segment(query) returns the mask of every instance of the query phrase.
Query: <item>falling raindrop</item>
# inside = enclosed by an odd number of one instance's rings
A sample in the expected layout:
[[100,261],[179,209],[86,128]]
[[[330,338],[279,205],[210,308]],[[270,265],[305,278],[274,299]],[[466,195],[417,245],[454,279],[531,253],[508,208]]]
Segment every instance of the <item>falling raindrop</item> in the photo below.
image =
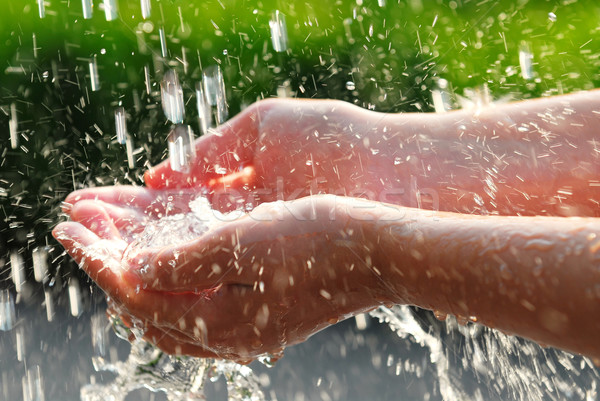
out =
[[35,59],[36,57],[37,59],[38,55],[37,38],[35,33],[33,33],[32,35],[33,49],[33,53]]
[[25,272],[24,262],[22,257],[17,251],[13,251],[10,253],[11,273],[11,277],[14,284],[17,292],[21,292],[23,285],[26,281]]
[[529,80],[533,78],[533,55],[530,50],[527,44],[523,43],[519,50],[519,61],[521,69],[521,74],[524,79]]
[[145,89],[147,94],[150,95],[151,91],[151,84],[150,69],[148,65],[145,65],[144,68]]
[[451,109],[450,95],[447,90],[448,85],[448,81],[443,78],[439,79],[437,84],[439,88],[432,90],[432,99],[436,113],[445,112]]
[[48,270],[48,250],[44,247],[37,247],[32,251],[33,267],[34,273],[34,277],[37,282],[42,282],[46,278]]
[[44,289],[44,304],[45,302],[47,320],[50,322],[53,321],[54,316],[55,312],[54,303],[50,289]]
[[26,373],[22,379],[23,397],[25,401],[45,401],[44,389],[43,376],[42,378],[40,367],[36,365],[34,368],[28,369]]
[[24,326],[22,325],[17,325],[15,328],[15,342],[17,353],[17,360],[21,362],[23,361],[24,357],[26,354],[25,339]]
[[555,13],[553,12],[549,12],[548,15],[549,20],[553,22],[555,22],[557,19],[557,17]]
[[15,311],[14,300],[9,290],[5,289],[6,290],[0,290],[0,330],[5,331],[10,331],[13,327],[15,319]]
[[115,118],[115,125],[117,137],[117,142],[120,144],[126,144],[127,134],[126,115],[124,107],[117,107],[114,112]]
[[211,108],[206,98],[202,84],[199,81],[196,85],[196,90],[197,108],[200,131],[201,136],[202,135],[207,133],[211,123]]
[[190,125],[179,124],[172,128],[172,129],[168,136],[168,146],[171,169],[174,171],[183,172],[189,172],[190,166],[195,157],[195,149],[193,145],[194,135]]
[[130,169],[134,169],[136,165],[135,161],[133,145],[133,141],[130,135],[126,135],[125,143],[128,162],[128,166]]
[[41,18],[45,18],[46,14],[45,5],[44,0],[38,0],[38,5],[39,17]]
[[11,103],[11,117],[9,121],[9,126],[11,145],[11,149],[17,149],[19,141],[18,138],[18,121],[16,103]]
[[71,315],[77,318],[81,314],[82,310],[82,304],[80,288],[77,279],[71,278],[69,281],[68,286],[69,300]]
[[93,5],[92,0],[82,0],[82,5],[83,15],[84,19],[91,19],[93,14]]
[[97,59],[95,55],[94,56],[89,62],[89,69],[91,86],[91,90],[94,91],[98,91],[100,88],[100,83],[98,73]]
[[150,18],[151,14],[151,4],[150,0],[141,0],[141,9],[142,17],[143,19],[147,19]]
[[162,28],[159,28],[159,35],[161,50],[161,54],[163,58],[169,57],[168,56],[168,51],[167,47],[166,38],[164,27],[160,27]]
[[107,21],[112,21],[118,18],[118,11],[117,0],[104,0],[104,6],[105,16]]
[[278,9],[273,14],[269,22],[271,34],[271,38],[273,47],[276,52],[285,52],[288,48],[288,41],[287,28],[286,24],[285,17]]
[[104,313],[99,313],[91,316],[91,325],[92,345],[94,350],[94,354],[101,357],[105,356],[108,346],[108,340],[106,328],[108,328],[107,319]]
[[217,64],[206,68],[203,72],[203,83],[204,93],[210,106],[215,106],[217,109],[217,124],[220,124],[226,120],[228,112],[226,98],[224,79],[220,68]]
[[161,98],[163,111],[167,119],[176,124],[182,123],[184,118],[184,108],[183,91],[176,72],[175,70],[168,70],[165,74],[161,83]]

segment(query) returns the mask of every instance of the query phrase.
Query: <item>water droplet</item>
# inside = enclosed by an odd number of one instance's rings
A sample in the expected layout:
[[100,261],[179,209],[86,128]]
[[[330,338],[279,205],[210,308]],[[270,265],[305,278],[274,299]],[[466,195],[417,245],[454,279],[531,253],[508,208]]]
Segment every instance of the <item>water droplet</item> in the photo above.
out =
[[549,20],[553,22],[555,22],[557,19],[557,17],[555,13],[553,12],[549,12],[548,15]]
[[355,316],[355,320],[356,326],[358,330],[363,330],[367,329],[368,325],[368,317],[369,316],[364,313],[362,313]]
[[10,140],[12,149],[17,149],[19,141],[18,136],[18,121],[16,104],[12,102],[11,107],[11,117],[9,121]]
[[436,319],[440,321],[445,321],[447,318],[447,314],[437,310],[434,310],[433,312]]
[[108,347],[107,326],[107,321],[105,316],[102,312],[91,316],[91,327],[92,345],[96,356],[105,356]]
[[143,19],[147,19],[150,18],[151,14],[151,4],[150,0],[141,0],[141,9],[142,17]]
[[180,172],[189,172],[190,166],[195,157],[195,148],[193,144],[194,136],[192,129],[189,125],[183,125],[179,124],[172,129],[168,137],[168,145],[170,162],[172,170]]
[[150,74],[150,69],[148,65],[145,65],[144,68],[144,72],[145,86],[146,92],[149,96],[151,93],[151,86],[152,84]]
[[48,269],[48,250],[44,247],[37,247],[32,251],[33,267],[34,273],[34,277],[37,282],[42,282],[46,278]]
[[50,322],[54,320],[53,319],[55,313],[54,302],[52,296],[52,295],[49,289],[44,289],[44,304],[45,302],[47,320]]
[[118,9],[116,0],[104,0],[103,5],[104,5],[105,17],[107,21],[112,21],[118,18]]
[[164,27],[160,27],[162,28],[159,28],[159,34],[161,49],[161,54],[163,58],[167,58],[168,56],[168,52],[165,33]]
[[36,366],[32,368],[27,370],[26,374],[22,377],[22,384],[24,400],[39,401],[45,400],[43,378],[41,372],[40,367],[36,365]]
[[81,314],[82,310],[82,305],[81,294],[78,280],[75,278],[71,278],[69,281],[68,286],[69,300],[71,315],[77,318]]
[[135,160],[133,146],[133,141],[130,135],[126,135],[125,143],[128,162],[128,167],[131,169],[135,168],[136,165]]
[[83,15],[84,19],[91,19],[93,14],[93,7],[92,0],[82,0],[82,5]]
[[202,84],[199,81],[196,85],[196,93],[197,107],[199,126],[201,135],[206,134],[211,124],[211,108],[207,100]]
[[205,97],[209,105],[217,108],[216,119],[217,124],[220,124],[226,120],[228,116],[228,112],[224,80],[220,67],[217,64],[204,69],[202,83]]
[[45,9],[45,5],[44,0],[38,0],[38,5],[39,17],[41,18],[45,18],[46,13]]
[[124,107],[117,107],[114,112],[115,120],[115,125],[117,137],[117,142],[120,144],[126,144],[127,134],[126,115]]
[[17,292],[21,292],[23,285],[26,281],[25,270],[23,259],[21,255],[15,250],[10,253],[11,273],[11,277],[14,284]]
[[473,197],[475,202],[478,206],[482,207],[484,206],[484,202],[483,198],[479,195],[477,194],[473,194]]
[[284,14],[280,13],[277,9],[272,16],[269,22],[270,29],[271,33],[271,38],[273,47],[276,52],[285,52],[288,48],[288,41],[287,28]]
[[184,107],[183,92],[177,74],[174,70],[168,70],[165,74],[161,83],[161,98],[163,111],[167,119],[176,124],[182,123],[184,118]]
[[89,62],[90,83],[92,92],[93,91],[98,91],[100,88],[100,83],[98,73],[97,59],[95,55]]
[[524,79],[529,80],[533,78],[533,55],[529,49],[529,46],[524,42],[519,49],[519,61],[521,69],[521,74]]
[[346,89],[352,91],[354,91],[356,88],[355,82],[351,81],[347,81],[346,84]]
[[15,311],[14,300],[9,290],[5,289],[0,291],[0,330],[4,331],[8,331],[12,330],[15,319]]

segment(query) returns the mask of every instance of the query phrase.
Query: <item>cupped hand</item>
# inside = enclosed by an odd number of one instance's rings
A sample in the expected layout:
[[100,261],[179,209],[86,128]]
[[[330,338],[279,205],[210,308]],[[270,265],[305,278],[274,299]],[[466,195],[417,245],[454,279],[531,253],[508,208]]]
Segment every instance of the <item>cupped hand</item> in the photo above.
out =
[[173,171],[168,160],[149,170],[145,176],[147,187],[154,188],[208,187],[218,200],[214,202],[221,209],[230,210],[236,199],[242,198],[254,204],[276,200],[291,200],[312,194],[326,193],[347,196],[376,198],[384,187],[394,185],[400,177],[394,167],[395,146],[385,144],[386,139],[378,130],[378,124],[384,119],[394,119],[393,115],[376,114],[344,102],[331,100],[287,100],[277,99],[260,101],[250,106],[232,119],[196,142],[196,158],[189,173],[181,173]]
[[158,246],[140,244],[136,239],[147,224],[170,213],[186,212],[191,192],[146,189],[139,187],[109,187],[75,192],[66,201],[74,205],[68,211],[72,221],[59,224],[53,234],[74,258],[108,295],[113,308],[127,325],[141,329],[145,338],[168,353],[231,359],[245,363],[264,353],[278,354],[285,346],[301,342],[313,333],[350,315],[373,308],[386,300],[386,289],[371,256],[373,238],[362,223],[348,214],[348,198],[329,196],[314,196],[288,202],[263,203],[251,212],[225,215],[207,232],[195,239],[172,245]]

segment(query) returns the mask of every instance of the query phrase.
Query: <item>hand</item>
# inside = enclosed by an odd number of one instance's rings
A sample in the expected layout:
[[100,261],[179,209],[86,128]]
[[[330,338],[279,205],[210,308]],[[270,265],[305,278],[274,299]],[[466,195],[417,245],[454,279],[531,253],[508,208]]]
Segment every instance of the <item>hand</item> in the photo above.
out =
[[127,325],[142,328],[145,338],[168,353],[233,359],[245,363],[264,353],[278,354],[286,346],[300,342],[325,327],[353,314],[373,308],[386,300],[386,287],[371,263],[372,238],[358,219],[350,218],[348,199],[330,196],[306,197],[293,202],[263,203],[250,213],[222,223],[197,239],[178,244],[159,247],[141,247],[133,241],[145,225],[172,210],[184,211],[191,192],[146,189],[138,187],[109,187],[78,191],[70,195],[65,202],[74,204],[69,212],[72,222],[62,223],[55,228],[54,235],[107,294],[115,310]]
[[277,99],[257,102],[211,133],[200,138],[196,143],[196,158],[189,175],[172,171],[168,160],[149,170],[145,176],[147,187],[154,188],[208,187],[212,193],[213,205],[222,210],[235,209],[240,198],[255,204],[276,200],[291,200],[312,194],[324,193],[376,199],[384,187],[406,179],[394,169],[395,145],[386,144],[376,126],[384,119],[388,122],[397,118],[393,115],[373,113],[344,102],[331,100],[307,101]]

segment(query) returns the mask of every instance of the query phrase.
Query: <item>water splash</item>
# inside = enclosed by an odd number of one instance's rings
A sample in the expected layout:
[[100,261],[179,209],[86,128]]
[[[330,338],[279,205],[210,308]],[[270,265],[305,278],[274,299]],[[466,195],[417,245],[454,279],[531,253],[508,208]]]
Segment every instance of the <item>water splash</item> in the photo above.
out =
[[[116,375],[115,381],[105,385],[91,384],[84,386],[81,390],[81,401],[103,401],[108,399],[116,401],[122,401],[132,391],[143,388],[156,392],[163,391],[169,401],[179,401],[205,400],[204,387],[207,380],[215,380],[224,375],[226,381],[229,401],[261,401],[265,399],[260,387],[259,380],[255,375],[251,368],[228,361],[168,355],[144,341],[136,338],[132,343],[131,350],[127,360],[111,363],[101,356],[93,357],[94,368],[100,372],[110,372]],[[118,322],[114,322],[118,337],[127,338],[132,332]]]
[[[399,337],[407,339],[427,349],[430,356],[429,361],[435,373],[440,394],[444,400],[466,400],[503,399],[530,401],[540,401],[548,399],[576,399],[595,400],[597,396],[596,383],[600,376],[590,359],[572,355],[555,349],[545,349],[534,343],[487,328],[478,324],[469,323],[465,318],[461,325],[456,317],[448,316],[444,323],[420,322],[415,313],[407,306],[395,306],[390,308],[383,307],[371,312],[372,316],[389,325]],[[480,387],[471,388],[470,377],[476,382],[484,384],[490,390],[487,395],[482,394]],[[402,370],[407,361],[398,361],[397,373]]]

